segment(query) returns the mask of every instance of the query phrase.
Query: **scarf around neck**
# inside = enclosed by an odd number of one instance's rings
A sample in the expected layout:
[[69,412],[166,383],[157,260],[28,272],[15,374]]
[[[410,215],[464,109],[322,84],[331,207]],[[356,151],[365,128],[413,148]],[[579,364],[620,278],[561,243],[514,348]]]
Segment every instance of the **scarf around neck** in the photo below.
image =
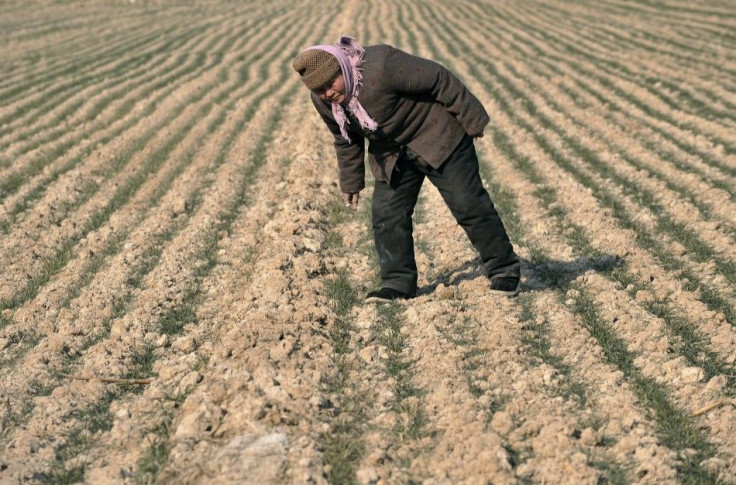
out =
[[[323,50],[334,56],[338,61],[344,78],[347,109],[354,115],[362,128],[373,131],[379,127],[358,101],[358,94],[359,88],[362,83],[362,73],[360,69],[365,51],[351,36],[341,36],[338,42],[332,45],[315,45],[306,50],[314,49]],[[344,108],[336,103],[332,103],[332,111],[341,133],[346,140],[351,141],[346,129],[347,117]]]

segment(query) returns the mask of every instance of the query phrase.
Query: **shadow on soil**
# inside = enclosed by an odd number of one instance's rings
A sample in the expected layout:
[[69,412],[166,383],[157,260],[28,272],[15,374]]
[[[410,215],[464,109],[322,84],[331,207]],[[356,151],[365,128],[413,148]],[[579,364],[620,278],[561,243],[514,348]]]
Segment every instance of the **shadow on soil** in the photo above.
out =
[[[521,258],[521,272],[523,280],[521,291],[564,290],[578,277],[588,272],[608,273],[624,264],[624,260],[614,255],[603,255],[595,257],[583,257],[570,261],[564,261],[550,260],[537,263]],[[483,277],[479,258],[476,258],[465,263],[452,272],[451,276],[441,277],[431,284],[420,287],[417,292],[418,296],[433,293],[439,284],[454,286],[464,281]]]

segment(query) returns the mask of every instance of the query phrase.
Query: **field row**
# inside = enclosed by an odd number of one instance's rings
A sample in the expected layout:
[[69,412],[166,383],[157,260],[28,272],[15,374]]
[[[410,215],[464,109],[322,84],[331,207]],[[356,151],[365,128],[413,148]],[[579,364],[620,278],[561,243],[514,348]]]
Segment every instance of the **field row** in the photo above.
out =
[[[26,53],[8,58],[0,88],[0,265],[0,387],[6,397],[0,409],[0,481],[56,483],[91,482],[361,482],[452,481],[616,483],[734,482],[736,362],[736,219],[735,52],[728,48],[736,18],[728,2],[564,2],[396,2],[349,2],[340,20],[332,21],[317,6],[287,2],[198,5],[93,7],[56,5],[45,14],[16,5],[5,7],[3,42]],[[506,301],[490,296],[473,250],[432,186],[424,188],[414,219],[421,292],[412,301],[378,307],[361,305],[362,294],[378,283],[370,220],[370,190],[364,191],[358,214],[340,205],[332,143],[291,66],[291,58],[308,44],[328,42],[344,31],[365,44],[388,43],[447,65],[482,100],[493,120],[478,143],[483,176],[522,260],[523,293]],[[153,379],[147,386],[100,383],[98,378]],[[692,413],[713,402],[719,405],[701,414]]]

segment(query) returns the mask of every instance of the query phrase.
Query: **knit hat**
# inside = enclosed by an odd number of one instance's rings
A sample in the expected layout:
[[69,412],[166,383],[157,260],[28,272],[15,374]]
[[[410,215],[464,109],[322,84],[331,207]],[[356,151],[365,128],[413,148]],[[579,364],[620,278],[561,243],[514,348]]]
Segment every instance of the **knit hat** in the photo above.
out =
[[323,50],[313,49],[309,49],[300,53],[294,60],[292,64],[295,71],[299,73],[302,80],[308,89],[315,90],[326,85],[335,79],[341,72],[341,68],[337,59],[333,55]]

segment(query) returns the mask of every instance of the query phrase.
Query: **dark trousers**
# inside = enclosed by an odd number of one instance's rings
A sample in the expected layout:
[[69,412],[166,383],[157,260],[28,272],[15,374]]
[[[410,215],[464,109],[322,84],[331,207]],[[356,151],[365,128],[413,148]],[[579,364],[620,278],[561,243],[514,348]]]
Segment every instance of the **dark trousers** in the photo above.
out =
[[438,170],[402,156],[397,163],[389,183],[376,181],[372,208],[373,228],[383,287],[388,287],[410,294],[416,292],[418,275],[414,254],[412,216],[424,178],[428,177],[437,188],[457,221],[462,226],[473,245],[480,254],[484,273],[490,278],[501,276],[520,276],[520,264],[507,235],[505,228],[480,178],[478,161],[472,138],[467,135]]

